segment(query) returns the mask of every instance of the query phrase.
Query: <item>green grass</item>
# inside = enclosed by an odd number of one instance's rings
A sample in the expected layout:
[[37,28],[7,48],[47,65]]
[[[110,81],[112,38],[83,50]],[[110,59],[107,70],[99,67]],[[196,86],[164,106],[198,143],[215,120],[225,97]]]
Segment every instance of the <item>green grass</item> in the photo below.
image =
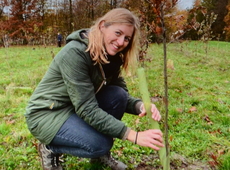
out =
[[[168,116],[169,132],[169,139],[171,155],[173,167],[181,166],[183,163],[182,159],[178,159],[173,155],[178,155],[182,156],[191,164],[198,162],[215,169],[226,170],[230,170],[230,79],[230,57],[229,43],[212,41],[208,43],[208,54],[205,53],[206,44],[199,42],[189,42],[168,44],[167,49],[167,55],[170,62],[168,69],[169,117]],[[24,117],[25,107],[30,96],[46,71],[52,59],[51,51],[56,54],[60,49],[55,47],[27,47],[13,47],[0,49],[0,143],[0,170],[21,170],[25,169],[32,170],[41,168],[36,148],[38,142],[29,132],[26,125]],[[163,100],[164,94],[163,53],[162,45],[152,44],[147,55],[148,60],[143,63],[147,77],[149,90],[152,98],[156,100],[155,103],[164,117],[160,123],[163,132],[165,108]],[[132,170],[141,165],[147,167],[158,168],[160,163],[156,152],[150,149],[134,145],[127,141],[116,140],[113,149],[114,156],[127,164]],[[89,160],[75,157],[69,155],[64,157],[65,163],[64,167],[69,170],[84,169],[90,169]],[[137,130],[143,130],[148,128],[148,122],[146,118],[139,118],[132,115],[126,114],[123,119],[126,124]],[[126,77],[127,83],[131,94],[139,98],[140,96],[137,77]],[[102,166],[101,169],[109,169]]]

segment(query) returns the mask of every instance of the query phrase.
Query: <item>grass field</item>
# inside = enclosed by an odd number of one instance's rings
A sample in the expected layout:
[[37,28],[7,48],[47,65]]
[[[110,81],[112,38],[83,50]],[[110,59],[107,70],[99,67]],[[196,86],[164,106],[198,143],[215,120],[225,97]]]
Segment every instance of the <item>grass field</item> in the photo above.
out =
[[[229,43],[212,41],[214,42],[209,42],[207,53],[205,52],[206,44],[199,42],[194,42],[172,43],[167,45],[168,68],[169,118],[168,116],[169,132],[169,140],[171,155],[171,161],[172,169],[190,169],[195,170],[202,169],[206,170],[211,169],[226,170],[230,170],[230,56]],[[38,142],[29,132],[25,123],[24,114],[27,101],[44,74],[52,60],[52,56],[58,52],[61,48],[51,47],[27,47],[13,47],[0,49],[0,145],[0,170],[37,170],[41,169],[39,158],[36,148]],[[149,50],[143,65],[147,76],[149,91],[152,99],[162,113],[163,118],[160,125],[164,132],[164,121],[165,107],[163,102],[164,92],[163,53],[162,45],[152,44]],[[113,149],[114,156],[127,164],[132,169],[159,169],[159,160],[155,151],[134,145],[129,142],[125,141],[116,140]],[[65,155],[65,169],[70,170],[93,169],[90,165],[88,159],[83,159]],[[143,130],[148,128],[148,122],[146,118],[139,119],[138,117],[126,114],[123,119],[126,124],[137,130]],[[140,97],[138,86],[138,79],[135,77],[126,77],[127,82],[130,92],[133,96]],[[100,169],[108,169],[105,166]]]

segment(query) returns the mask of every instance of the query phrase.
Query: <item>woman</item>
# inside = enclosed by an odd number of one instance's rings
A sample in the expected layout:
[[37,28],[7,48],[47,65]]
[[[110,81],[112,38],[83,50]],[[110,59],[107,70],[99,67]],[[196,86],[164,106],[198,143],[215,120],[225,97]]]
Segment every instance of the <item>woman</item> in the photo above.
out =
[[[75,32],[67,37],[67,44],[56,56],[50,65],[48,70],[31,97],[27,107],[25,115],[29,130],[41,143],[38,148],[42,161],[43,169],[49,170],[54,169],[62,169],[58,159],[61,153],[69,154],[80,157],[91,158],[92,161],[98,161],[107,165],[114,170],[125,170],[127,166],[123,163],[112,158],[110,151],[113,145],[113,139],[117,138],[130,141],[141,146],[145,146],[157,150],[163,147],[161,131],[152,129],[141,132],[136,132],[124,124],[121,120],[124,112],[142,116],[146,113],[141,100],[131,97],[128,92],[124,79],[120,75],[123,68],[126,72],[131,67],[135,65],[138,53],[139,31],[139,21],[128,9],[118,8],[110,11],[102,17],[88,30],[83,29]],[[153,119],[159,121],[161,116],[154,104],[151,109]]]

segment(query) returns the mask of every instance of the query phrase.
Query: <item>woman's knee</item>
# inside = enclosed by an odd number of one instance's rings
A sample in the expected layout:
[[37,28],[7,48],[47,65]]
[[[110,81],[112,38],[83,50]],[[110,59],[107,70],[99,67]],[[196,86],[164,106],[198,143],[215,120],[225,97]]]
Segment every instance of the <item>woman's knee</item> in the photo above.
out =
[[128,93],[122,88],[118,86],[108,86],[106,87],[96,95],[97,101],[98,99],[99,107],[100,107],[106,111],[109,109],[114,109],[119,108],[119,109],[123,107],[124,108],[126,107],[128,99]]
[[111,90],[113,93],[113,97],[110,98],[112,99],[111,102],[114,106],[119,106],[125,108],[127,104],[128,100],[128,95],[127,91],[126,91],[122,88],[118,86],[112,86],[109,88],[113,89]]
[[127,104],[128,96],[127,90],[126,92],[123,88],[116,86],[118,87],[114,86],[116,87],[116,92],[113,94],[119,99],[117,100],[126,105]]

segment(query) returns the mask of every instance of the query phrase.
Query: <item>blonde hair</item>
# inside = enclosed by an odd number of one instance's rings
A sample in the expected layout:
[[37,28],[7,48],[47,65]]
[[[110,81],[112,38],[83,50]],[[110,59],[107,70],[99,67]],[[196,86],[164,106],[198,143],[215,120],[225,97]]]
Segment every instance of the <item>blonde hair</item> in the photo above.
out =
[[116,23],[120,23],[124,24],[133,25],[134,26],[134,30],[133,35],[128,45],[120,54],[123,60],[123,66],[122,64],[123,69],[127,72],[132,71],[136,65],[139,53],[140,27],[139,29],[140,25],[139,20],[133,13],[128,10],[124,8],[115,8],[107,13],[102,17],[97,20],[93,26],[91,26],[88,37],[89,39],[89,43],[88,47],[86,51],[89,51],[93,61],[97,64],[98,63],[102,64],[109,63],[106,57],[106,50],[103,44],[103,36],[100,30],[100,24],[103,20],[105,22],[105,26],[109,26]]

